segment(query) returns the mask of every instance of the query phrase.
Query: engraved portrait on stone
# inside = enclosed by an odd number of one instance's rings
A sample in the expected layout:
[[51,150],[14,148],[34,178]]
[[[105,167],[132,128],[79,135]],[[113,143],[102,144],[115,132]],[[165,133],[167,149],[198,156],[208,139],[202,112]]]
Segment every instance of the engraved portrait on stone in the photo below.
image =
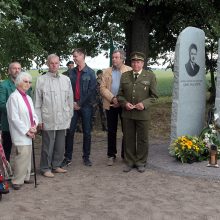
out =
[[185,65],[186,70],[189,76],[193,76],[192,77],[196,75],[199,71],[200,67],[196,62],[197,54],[197,50],[198,52],[196,44],[191,44],[189,48],[189,60]]

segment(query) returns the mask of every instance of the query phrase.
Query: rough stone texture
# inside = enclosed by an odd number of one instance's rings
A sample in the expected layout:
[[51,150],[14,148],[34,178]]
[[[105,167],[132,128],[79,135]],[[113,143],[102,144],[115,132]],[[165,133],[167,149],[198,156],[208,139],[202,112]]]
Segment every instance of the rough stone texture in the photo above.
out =
[[[217,76],[216,91],[216,97],[215,102],[216,114],[217,112],[219,116],[220,114],[220,40],[219,38],[218,47],[218,54],[217,69]],[[218,126],[220,126],[220,120],[218,117],[217,122]]]
[[[203,31],[197,28],[192,27],[188,27],[181,32],[178,38],[175,51],[174,75],[173,94],[172,110],[171,123],[171,141],[177,137],[183,135],[198,135],[204,127],[205,117],[206,86],[205,79],[205,35]],[[193,72],[187,71],[187,66],[189,59],[189,49],[192,44],[196,44],[197,48],[196,62],[197,66],[197,72]]]

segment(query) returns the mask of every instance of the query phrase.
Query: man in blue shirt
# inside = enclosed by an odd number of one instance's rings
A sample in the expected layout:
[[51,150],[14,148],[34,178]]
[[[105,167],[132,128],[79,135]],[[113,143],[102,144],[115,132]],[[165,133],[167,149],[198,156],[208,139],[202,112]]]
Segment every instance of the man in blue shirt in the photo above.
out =
[[[125,58],[125,54],[124,51],[120,50],[115,50],[112,55],[112,67],[108,68],[103,71],[103,74],[100,87],[100,92],[103,98],[103,107],[106,111],[107,120],[108,134],[108,146],[107,153],[108,159],[107,164],[108,166],[112,166],[116,158],[117,151],[116,144],[117,129],[119,116],[121,120],[121,117],[122,109],[120,105],[116,96],[117,96],[119,88],[121,76],[124,72],[131,70],[131,67],[125,65],[124,62]],[[122,142],[121,157],[124,158],[123,140]]]

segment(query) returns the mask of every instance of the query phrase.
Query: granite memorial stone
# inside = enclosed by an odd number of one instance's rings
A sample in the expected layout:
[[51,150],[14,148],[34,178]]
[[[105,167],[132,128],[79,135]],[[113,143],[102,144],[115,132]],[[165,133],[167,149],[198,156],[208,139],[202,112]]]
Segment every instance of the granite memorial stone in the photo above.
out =
[[205,36],[204,32],[200,29],[192,27],[186,27],[180,34],[177,41],[175,51],[174,73],[173,94],[172,106],[171,125],[171,141],[182,135],[199,135],[203,128],[205,124],[206,91],[205,70]]
[[215,106],[215,120],[218,127],[220,127],[220,40],[219,38],[218,45],[218,53],[217,68],[217,75],[216,90]]

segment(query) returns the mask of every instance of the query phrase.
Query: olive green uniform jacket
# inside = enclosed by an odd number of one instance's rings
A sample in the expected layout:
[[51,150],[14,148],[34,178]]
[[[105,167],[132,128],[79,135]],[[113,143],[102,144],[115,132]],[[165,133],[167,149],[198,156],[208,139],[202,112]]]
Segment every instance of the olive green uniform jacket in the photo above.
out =
[[[143,70],[139,76],[135,82],[135,80],[133,76],[133,71],[129,71],[122,74],[118,96],[119,101],[123,108],[122,117],[137,120],[148,120],[149,118],[149,108],[156,100],[158,98],[156,88],[156,78],[153,72],[149,71]],[[140,111],[135,109],[130,111],[125,110],[125,106],[127,102],[129,102],[133,104],[133,105],[142,102],[145,108],[144,110]]]

